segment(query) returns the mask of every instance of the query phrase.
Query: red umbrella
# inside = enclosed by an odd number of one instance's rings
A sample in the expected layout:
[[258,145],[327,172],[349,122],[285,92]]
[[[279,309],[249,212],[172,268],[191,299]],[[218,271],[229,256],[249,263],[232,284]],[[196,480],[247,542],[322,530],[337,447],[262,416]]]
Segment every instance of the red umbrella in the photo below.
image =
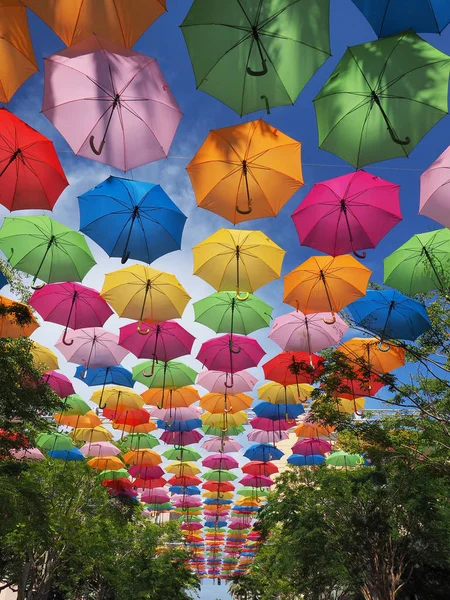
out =
[[63,190],[69,185],[60,163],[52,142],[6,109],[1,107],[0,112],[0,203],[10,210],[36,209],[51,210]]
[[136,479],[133,484],[135,488],[140,488],[146,490],[158,488],[162,487],[167,484],[166,480],[162,478],[155,479],[150,479],[146,480],[140,479]]
[[219,491],[220,493],[230,491],[234,491],[235,487],[231,482],[227,482],[206,481],[208,482],[203,483],[202,488],[205,490],[216,492]]
[[343,378],[339,381],[336,393],[340,398],[353,399],[366,396],[375,396],[377,393],[384,385],[375,374],[367,377],[362,374],[355,371],[354,377],[350,378]]
[[325,359],[315,354],[310,354],[306,352],[284,352],[279,354],[263,365],[263,369],[266,379],[273,381],[285,386],[294,384],[307,383],[311,384],[322,372],[322,365]]
[[119,479],[104,480],[101,482],[103,486],[116,490],[130,490],[133,488],[133,484],[127,479],[123,478],[117,478]]
[[261,476],[259,475],[269,476],[273,474],[278,473],[279,469],[275,465],[270,462],[255,461],[251,461],[242,467],[242,471],[247,474]]
[[172,486],[179,486],[183,487],[194,486],[201,484],[202,480],[195,476],[174,476],[165,483],[169,483]]
[[166,472],[159,466],[148,467],[144,467],[136,465],[129,467],[128,471],[131,476],[139,478],[144,480],[155,479],[162,477]]
[[112,409],[103,409],[103,416],[113,421],[115,425],[128,425],[132,427],[143,424],[144,423],[148,423],[150,419],[150,416],[149,412],[143,409],[139,409],[123,411],[116,411]]

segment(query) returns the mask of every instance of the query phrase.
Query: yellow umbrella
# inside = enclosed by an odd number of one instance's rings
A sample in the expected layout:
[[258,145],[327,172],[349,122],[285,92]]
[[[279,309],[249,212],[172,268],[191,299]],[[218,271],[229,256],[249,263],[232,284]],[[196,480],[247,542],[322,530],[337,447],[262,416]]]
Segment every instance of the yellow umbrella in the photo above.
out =
[[385,348],[378,338],[353,338],[337,348],[338,351],[346,355],[353,362],[360,367],[368,369],[370,373],[380,374],[387,373],[405,364],[405,349],[390,344]]
[[259,399],[278,405],[279,404],[296,404],[307,401],[310,397],[314,387],[308,384],[301,384],[284,386],[275,382],[269,382],[259,387],[257,391]]
[[108,441],[113,437],[112,433],[107,430],[107,429],[100,425],[93,428],[78,428],[73,430],[70,434],[73,440],[78,441],[85,441],[91,443],[95,442]]
[[103,408],[120,411],[123,410],[136,410],[140,409],[144,406],[145,402],[140,395],[132,391],[129,387],[115,385],[106,387],[102,390],[95,391],[91,397],[91,401]]
[[176,462],[168,464],[165,469],[168,473],[172,473],[178,476],[188,476],[195,475],[201,472],[201,469],[199,468],[192,462],[186,461],[188,462]]
[[42,370],[43,373],[59,369],[59,366],[57,356],[51,350],[37,342],[33,341],[33,344],[31,349],[31,353],[34,359],[34,364],[37,369]]
[[364,410],[365,404],[365,400],[362,396],[361,398],[349,399],[339,398],[336,404],[336,408],[339,412],[349,414],[354,414],[352,413],[360,414]]
[[200,407],[209,412],[215,414],[222,414],[229,413],[234,414],[240,411],[249,409],[253,401],[252,397],[246,394],[240,393],[236,394],[208,393],[201,398],[200,403]]
[[[221,229],[204,241],[193,247],[194,263],[194,274],[200,277],[212,285],[217,291],[227,291],[236,289],[238,296],[240,291],[251,292],[280,277],[281,269],[285,251],[260,231]],[[242,299],[247,299],[245,295]]]
[[125,468],[124,463],[117,457],[112,456],[110,457],[95,457],[91,459],[87,462],[88,466],[94,469],[101,470],[117,470]]
[[[187,407],[201,399],[198,392],[193,386],[185,386],[174,390],[169,390],[166,394],[165,408],[178,408]],[[141,394],[142,398],[146,404],[154,406],[161,406],[161,398],[164,391],[162,388],[150,388]]]
[[60,425],[76,428],[94,428],[101,424],[101,420],[92,410],[82,415],[55,414],[53,417]]
[[240,499],[235,502],[235,505],[242,506],[240,505],[255,506],[260,506],[261,504],[260,500],[253,499],[247,498],[242,498],[244,499]]
[[331,312],[333,316],[331,323],[335,322],[334,314],[358,298],[365,295],[369,279],[372,272],[356,260],[353,256],[346,255],[336,257],[326,256],[312,256],[284,277],[284,302],[293,306],[305,314],[321,312]]
[[148,449],[142,449],[138,450],[133,450],[126,453],[123,457],[124,462],[130,465],[135,466],[154,466],[159,465],[162,461],[161,456],[156,452],[152,450]]
[[141,325],[143,320],[154,322],[159,322],[181,317],[190,297],[174,275],[167,273],[142,265],[137,264],[111,273],[106,274],[101,295],[121,317],[139,320],[138,331],[147,334],[150,330],[141,331]]
[[216,428],[235,427],[247,423],[248,419],[247,415],[244,411],[240,411],[233,414],[213,414],[209,412],[205,412],[200,417],[204,425],[208,425]]
[[[39,326],[30,309],[27,305],[12,300],[0,295],[0,337],[5,338],[29,337]],[[27,323],[21,324],[21,317],[25,317]]]
[[[201,496],[207,498],[211,499],[219,497],[218,496],[218,492],[208,491],[203,491]],[[234,496],[233,492],[220,492],[220,498],[223,499],[232,499],[235,497]]]
[[0,0],[0,102],[7,103],[22,84],[33,74],[38,70],[30,37],[26,13],[26,9],[19,0]]

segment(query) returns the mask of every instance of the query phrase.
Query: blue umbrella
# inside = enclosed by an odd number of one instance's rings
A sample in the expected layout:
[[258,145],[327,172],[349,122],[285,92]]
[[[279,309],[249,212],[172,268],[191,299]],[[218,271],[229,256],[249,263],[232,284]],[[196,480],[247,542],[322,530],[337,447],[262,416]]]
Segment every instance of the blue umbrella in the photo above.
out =
[[258,417],[274,420],[294,419],[305,412],[302,404],[291,404],[275,405],[269,402],[261,402],[251,407],[252,409]]
[[84,366],[78,366],[75,373],[75,378],[79,379],[89,386],[121,385],[122,386],[133,388],[136,382],[132,378],[132,372],[121,366],[114,366],[103,368],[93,369],[89,369],[87,374]]
[[4,286],[8,284],[8,281],[4,275],[2,271],[0,271],[0,289],[4,287]]
[[198,418],[196,419],[189,419],[185,421],[174,421],[171,423],[158,419],[156,423],[158,428],[171,432],[187,432],[199,428],[203,425],[202,420]]
[[307,456],[295,454],[292,454],[287,460],[288,464],[299,466],[311,466],[325,463],[325,458],[321,455],[311,455]]
[[233,501],[229,499],[212,498],[208,498],[204,500],[204,504],[207,505],[229,505],[233,503]]
[[426,309],[421,303],[395,290],[369,290],[365,296],[350,304],[347,308],[358,325],[380,336],[381,340],[388,338],[413,341],[431,327]]
[[159,257],[181,248],[181,239],[186,217],[158,185],[111,176],[109,178],[78,198],[80,210],[80,230],[103,248],[109,256],[121,257],[123,264],[131,257],[149,264]]
[[273,460],[277,460],[281,458],[284,454],[281,450],[271,445],[267,444],[256,444],[249,447],[244,454],[244,457],[248,458],[249,460],[253,460],[267,462]]
[[169,492],[173,494],[174,494],[196,495],[201,493],[201,489],[196,486],[186,486],[186,487],[174,485],[169,487]]
[[379,37],[390,36],[408,29],[412,29],[416,32],[427,33],[439,33],[450,23],[450,3],[446,0],[402,0],[352,0],[363,14]]
[[207,521],[205,522],[204,527],[212,528],[216,528],[226,527],[228,524],[228,522],[224,520],[222,521],[211,521],[213,522]]
[[52,450],[48,452],[49,456],[55,459],[58,459],[66,461],[80,461],[85,460],[85,457],[78,448],[74,447],[73,449],[67,450]]

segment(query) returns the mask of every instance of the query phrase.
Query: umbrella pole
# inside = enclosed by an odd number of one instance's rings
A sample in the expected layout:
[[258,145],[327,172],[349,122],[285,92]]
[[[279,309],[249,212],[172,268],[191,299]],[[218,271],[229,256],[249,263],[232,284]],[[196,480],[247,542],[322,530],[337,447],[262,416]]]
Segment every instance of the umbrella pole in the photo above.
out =
[[12,163],[18,158],[19,154],[21,154],[22,150],[19,148],[12,154],[9,160],[5,166],[0,173],[0,177],[1,177]]
[[105,374],[104,382],[103,383],[101,392],[99,400],[98,408],[101,409],[102,409],[106,407],[106,403],[105,405],[102,405],[102,401],[107,381],[109,369],[111,367],[106,367]]
[[249,292],[245,292],[247,293],[243,296],[240,296],[240,253],[241,251],[239,245],[236,245],[235,254],[236,252],[236,259],[237,263],[236,266],[236,296],[239,301],[243,301],[247,300],[249,296]]
[[36,286],[36,281],[38,277],[40,271],[52,246],[56,239],[54,235],[52,235],[49,240],[45,251],[37,270],[34,276],[31,284],[31,288],[35,290],[40,289],[46,284],[42,284],[38,286]]
[[106,136],[108,132],[114,112],[119,104],[120,100],[120,95],[116,94],[113,100],[113,103],[111,107],[111,112],[107,122],[104,134],[98,149],[94,146],[94,137],[95,136],[91,135],[89,141],[92,152],[98,156],[102,154],[103,149],[106,142]]
[[63,344],[67,346],[71,346],[72,345],[74,340],[67,341],[66,338],[72,314],[78,293],[77,291],[74,291],[72,298],[71,306],[69,312],[65,328],[62,339]]
[[145,376],[152,377],[154,372],[155,362],[157,362],[157,348],[158,340],[160,332],[160,325],[158,324],[156,328],[155,342],[152,356],[153,356],[152,362],[151,373],[147,375],[147,373]]
[[345,199],[341,199],[340,204],[341,202],[341,211],[343,214],[346,222],[347,228],[349,234],[349,238],[353,254],[357,257],[361,259],[365,259],[366,257],[366,252],[363,252],[359,253],[355,250],[354,245],[353,237],[348,217],[347,208],[345,201]]
[[383,328],[380,338],[380,341],[378,345],[378,349],[383,352],[387,352],[390,348],[390,344],[386,344],[386,348],[383,348],[383,342],[385,334],[387,329],[388,323],[390,317],[395,304],[395,301],[391,301],[390,304],[384,327]]
[[426,257],[429,262],[433,272],[436,277],[437,280],[440,287],[440,289],[448,301],[448,297],[446,292],[445,291],[445,287],[439,274],[433,262],[432,257],[427,249],[424,245],[422,251],[424,253]]
[[320,279],[322,280],[326,294],[331,314],[332,314],[332,319],[329,321],[324,318],[323,320],[325,324],[331,325],[335,323],[336,322],[335,311],[334,311],[332,302],[331,297],[323,270],[321,268],[320,273]]
[[141,326],[145,309],[146,300],[147,300],[148,293],[151,287],[151,280],[147,280],[144,296],[141,312],[137,329],[138,333],[142,335],[146,335],[150,332],[150,328],[147,328],[146,332],[141,330]]
[[233,340],[234,318],[234,314],[236,303],[236,299],[232,297],[231,304],[231,316],[230,333],[230,337],[229,344],[230,352],[234,354],[239,354],[241,351],[241,347],[233,348]]
[[252,201],[250,195],[248,179],[248,172],[247,161],[244,159],[242,162],[243,175],[245,183],[246,188],[247,200],[247,210],[240,209],[236,204],[236,212],[244,215],[252,213]]
[[402,141],[396,134],[390,122],[388,117],[381,104],[380,99],[376,91],[372,90],[371,95],[372,99],[378,107],[387,126],[387,129],[390,135],[393,142],[399,145],[405,146],[409,144],[411,140],[408,136]]
[[310,362],[310,366],[313,367],[312,354],[311,347],[311,343],[310,336],[308,319],[306,315],[305,316],[305,326],[307,334],[307,340],[308,350]]
[[137,217],[139,213],[139,207],[135,206],[132,213],[130,226],[125,244],[121,259],[121,264],[125,264],[130,257],[130,252],[128,249],[135,220]]
[[85,367],[84,373],[81,375],[83,379],[85,379],[87,375],[94,347],[97,338],[94,334],[92,341],[91,347],[89,355],[87,362],[83,360]]

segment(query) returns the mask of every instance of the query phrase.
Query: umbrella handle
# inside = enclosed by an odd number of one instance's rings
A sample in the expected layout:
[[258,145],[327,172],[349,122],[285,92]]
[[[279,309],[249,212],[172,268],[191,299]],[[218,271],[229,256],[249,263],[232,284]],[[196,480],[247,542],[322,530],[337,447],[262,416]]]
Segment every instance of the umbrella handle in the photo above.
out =
[[128,260],[130,257],[131,252],[129,251],[125,252],[124,252],[121,258],[121,264],[125,264]]
[[233,408],[231,407],[228,409],[224,408],[224,412],[227,413],[227,414],[232,412]]
[[334,313],[332,313],[332,319],[330,321],[325,318],[323,320],[324,323],[328,325],[334,325],[332,324],[336,323],[336,317]]
[[241,352],[241,348],[233,349],[233,344],[232,340],[230,340],[229,345],[230,352],[233,354],[239,354]]
[[262,69],[257,71],[254,70],[249,67],[248,66],[246,70],[248,75],[255,77],[260,77],[265,75],[268,71],[266,60],[262,59]]
[[382,352],[388,352],[390,349],[390,344],[386,343],[386,345],[387,346],[383,347],[383,340],[380,340],[379,344],[378,342],[378,349]]
[[270,114],[270,107],[268,99],[266,95],[261,95],[261,99],[263,99],[265,100],[266,112],[268,114]]
[[37,290],[42,289],[45,285],[45,283],[39,285],[35,285],[35,280],[34,278],[33,282],[30,287],[32,288],[30,289]]
[[98,151],[94,144],[94,136],[92,135],[89,140],[90,147],[93,153],[99,156],[101,155],[105,144],[105,140],[104,139],[102,140],[98,149]]
[[[142,335],[148,335],[150,331],[150,327],[145,330],[144,332],[141,328],[142,321],[139,321],[137,329],[137,332]],[[145,376],[147,376],[146,374]]]
[[244,296],[239,295],[242,294],[238,288],[236,291],[236,299],[240,301],[246,301],[249,297],[250,293],[248,292],[246,292]]
[[243,210],[236,206],[236,212],[240,214],[244,215],[252,213],[252,208],[249,203],[248,209],[247,210]]
[[228,423],[225,428],[221,428],[221,430],[224,434],[225,433],[228,431]]
[[63,344],[67,346],[71,346],[74,342],[74,340],[67,341],[66,337],[67,335],[67,327],[64,332],[62,340]]
[[355,414],[358,416],[363,416],[364,414],[364,410],[361,411],[357,411],[356,409]]
[[394,143],[403,146],[409,145],[411,140],[408,136],[403,140],[397,137],[392,128],[392,127],[388,126],[388,131]]
[[353,250],[353,253],[357,258],[364,259],[366,258],[367,254],[366,252],[362,252],[360,253],[355,250]]
[[295,423],[295,417],[294,419],[290,419],[287,410],[286,412],[285,419],[288,424],[291,424]]

